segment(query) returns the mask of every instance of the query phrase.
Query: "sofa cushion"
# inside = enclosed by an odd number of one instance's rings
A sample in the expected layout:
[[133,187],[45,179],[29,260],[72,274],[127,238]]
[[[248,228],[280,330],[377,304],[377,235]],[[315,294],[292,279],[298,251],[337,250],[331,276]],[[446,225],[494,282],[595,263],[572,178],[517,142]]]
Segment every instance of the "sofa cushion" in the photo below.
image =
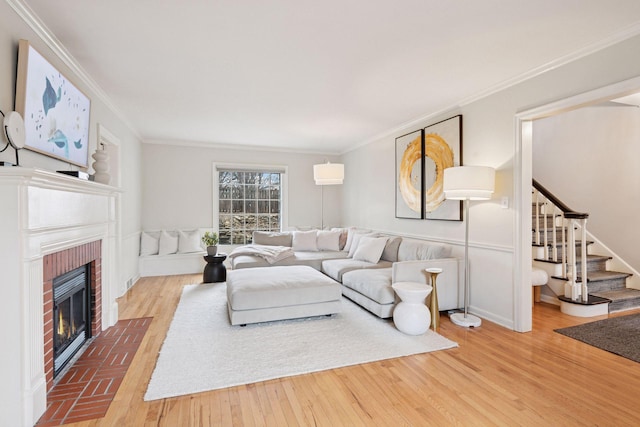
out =
[[398,261],[425,260],[445,258],[449,258],[451,251],[451,247],[447,246],[414,239],[403,238],[399,246],[398,253]]
[[351,259],[352,258],[347,258],[343,259],[336,259],[324,261],[322,263],[322,271],[330,277],[340,282],[342,281],[342,275],[348,271],[371,268],[373,269],[386,268],[391,267],[392,263],[387,261],[380,261],[377,263],[372,263],[364,261]]
[[370,269],[354,270],[343,274],[342,281],[344,286],[354,290],[374,301],[380,304],[391,304],[395,303],[395,294],[391,286],[392,282],[392,268],[381,268],[379,269]]
[[321,251],[325,250],[334,251],[340,251],[340,238],[341,232],[339,231],[319,230],[317,233],[317,249]]
[[353,256],[354,260],[366,261],[372,263],[377,263],[380,259],[388,239],[385,237],[373,237],[364,236],[360,240]]
[[308,231],[293,231],[292,247],[294,251],[317,251],[317,230],[312,230]]
[[292,233],[286,232],[276,232],[254,231],[253,234],[253,243],[256,244],[272,246],[285,246],[292,247]]

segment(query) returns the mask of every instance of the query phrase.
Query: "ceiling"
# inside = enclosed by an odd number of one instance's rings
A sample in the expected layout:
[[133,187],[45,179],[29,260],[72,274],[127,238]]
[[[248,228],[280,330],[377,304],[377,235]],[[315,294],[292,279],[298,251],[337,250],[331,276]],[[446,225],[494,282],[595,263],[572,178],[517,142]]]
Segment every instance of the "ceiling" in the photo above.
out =
[[11,0],[26,3],[93,80],[144,141],[194,142],[280,148],[339,154],[388,133],[413,120],[455,107],[462,102],[535,74],[585,52],[640,33],[640,0],[389,0],[276,0],[267,2],[258,0],[120,0],[98,1],[74,0]]

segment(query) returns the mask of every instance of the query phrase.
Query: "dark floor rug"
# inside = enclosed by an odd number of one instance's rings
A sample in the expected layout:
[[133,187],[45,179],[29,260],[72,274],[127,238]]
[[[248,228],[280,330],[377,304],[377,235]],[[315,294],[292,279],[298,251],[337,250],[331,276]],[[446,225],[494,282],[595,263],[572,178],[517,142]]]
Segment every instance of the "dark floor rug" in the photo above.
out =
[[634,361],[640,363],[640,314],[635,314],[624,316],[611,318],[603,320],[571,327],[554,330],[556,332]]

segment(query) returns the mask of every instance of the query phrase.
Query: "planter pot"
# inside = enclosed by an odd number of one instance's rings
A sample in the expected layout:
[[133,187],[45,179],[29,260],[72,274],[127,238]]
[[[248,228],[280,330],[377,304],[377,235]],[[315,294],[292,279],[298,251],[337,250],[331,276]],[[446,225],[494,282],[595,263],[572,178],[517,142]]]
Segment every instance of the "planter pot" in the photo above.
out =
[[208,246],[207,249],[207,254],[210,256],[215,256],[217,253],[217,246]]

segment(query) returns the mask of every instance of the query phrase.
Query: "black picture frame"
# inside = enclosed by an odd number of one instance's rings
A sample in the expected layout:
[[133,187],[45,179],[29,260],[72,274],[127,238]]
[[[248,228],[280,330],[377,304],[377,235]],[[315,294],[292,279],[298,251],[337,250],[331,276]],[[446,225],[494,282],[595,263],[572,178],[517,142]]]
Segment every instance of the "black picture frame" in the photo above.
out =
[[428,126],[424,128],[423,184],[424,192],[423,218],[430,220],[462,221],[462,201],[454,200],[448,200],[444,199],[443,183],[444,169],[462,165],[462,115],[457,115]]
[[423,219],[424,201],[423,189],[424,183],[423,175],[424,165],[424,131],[420,129],[401,136],[395,139],[395,217],[407,219]]

